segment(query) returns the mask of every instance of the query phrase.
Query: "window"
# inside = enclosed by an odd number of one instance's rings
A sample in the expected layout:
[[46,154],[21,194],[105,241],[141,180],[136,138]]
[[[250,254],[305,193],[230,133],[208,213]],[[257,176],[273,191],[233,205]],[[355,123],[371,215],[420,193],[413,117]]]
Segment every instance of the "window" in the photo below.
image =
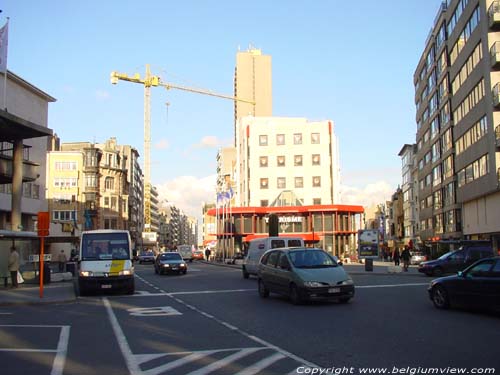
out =
[[303,160],[302,155],[295,155],[294,158],[294,166],[301,166],[303,165],[302,158]]
[[286,187],[286,178],[284,177],[278,177],[277,180],[277,188],[280,189],[285,189]]
[[104,197],[104,205],[105,207],[109,207],[110,203],[110,198],[108,197]]
[[312,179],[313,187],[321,187],[321,177],[319,176],[313,176]]
[[260,181],[260,188],[263,189],[268,189],[268,178],[261,178]]
[[303,177],[295,177],[294,182],[295,182],[294,185],[295,188],[301,188],[305,187],[303,185]]
[[318,154],[313,154],[312,157],[312,165],[320,165],[320,155]]
[[266,135],[259,135],[259,145],[262,146],[267,146],[268,144],[268,136]]
[[261,200],[260,202],[260,206],[263,207],[268,207],[269,203],[269,201],[267,200]]
[[268,167],[268,157],[266,156],[261,156],[259,159],[259,163],[260,167]]
[[96,188],[97,186],[97,176],[94,174],[86,174],[85,177],[85,183],[88,188],[92,187]]
[[320,144],[320,134],[318,133],[312,133],[311,136],[311,144]]
[[313,198],[313,205],[321,205],[321,198]]
[[280,167],[284,167],[285,165],[285,156],[277,156],[277,166]]
[[276,144],[279,145],[285,145],[285,135],[283,134],[277,134],[276,137]]
[[302,144],[302,134],[300,133],[295,133],[294,136],[294,143],[295,145],[299,145]]
[[105,189],[108,190],[114,190],[114,178],[110,177],[106,177],[105,182]]

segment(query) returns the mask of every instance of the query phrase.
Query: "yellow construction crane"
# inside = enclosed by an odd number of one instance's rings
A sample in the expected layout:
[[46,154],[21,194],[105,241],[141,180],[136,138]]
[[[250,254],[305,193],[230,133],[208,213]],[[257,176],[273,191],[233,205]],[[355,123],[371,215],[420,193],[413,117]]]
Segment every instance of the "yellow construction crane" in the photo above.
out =
[[151,111],[150,88],[153,87],[161,86],[167,89],[175,89],[227,99],[235,101],[239,101],[251,104],[255,107],[256,102],[249,100],[241,99],[234,96],[219,94],[208,90],[196,88],[187,87],[161,81],[160,77],[151,75],[149,63],[146,67],[145,77],[141,78],[138,72],[131,76],[123,73],[119,73],[115,71],[111,72],[111,83],[116,84],[121,80],[143,84],[144,86],[144,214],[145,232],[151,232],[151,181],[150,158],[151,137],[150,133],[151,125]]

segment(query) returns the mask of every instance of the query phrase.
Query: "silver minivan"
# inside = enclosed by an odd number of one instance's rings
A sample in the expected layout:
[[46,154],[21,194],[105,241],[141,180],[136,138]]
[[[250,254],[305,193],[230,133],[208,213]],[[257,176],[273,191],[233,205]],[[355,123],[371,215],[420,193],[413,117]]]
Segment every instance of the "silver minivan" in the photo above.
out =
[[288,296],[293,304],[298,304],[308,300],[337,300],[343,303],[347,302],[354,296],[355,288],[353,281],[342,266],[329,254],[321,249],[304,248],[289,248],[269,250],[261,257],[258,274],[258,293],[263,298],[267,298],[271,292]]
[[304,240],[300,237],[282,237],[273,236],[269,237],[255,239],[250,241],[247,254],[243,262],[242,271],[243,278],[248,279],[250,275],[257,275],[259,261],[262,255],[269,249],[289,247],[304,247]]

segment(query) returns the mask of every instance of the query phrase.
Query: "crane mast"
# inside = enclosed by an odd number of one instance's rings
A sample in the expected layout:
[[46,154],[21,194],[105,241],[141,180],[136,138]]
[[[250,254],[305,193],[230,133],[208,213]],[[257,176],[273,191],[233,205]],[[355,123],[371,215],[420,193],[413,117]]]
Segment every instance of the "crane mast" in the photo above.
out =
[[208,90],[183,86],[165,82],[161,82],[160,77],[151,75],[149,64],[146,64],[146,72],[143,80],[138,73],[130,77],[126,74],[113,71],[110,78],[112,84],[117,84],[119,80],[142,84],[144,85],[144,193],[144,223],[146,232],[151,232],[151,170],[150,154],[151,146],[151,87],[161,86],[168,90],[175,89],[212,96],[215,97],[248,103],[253,105],[255,113],[255,102],[250,100],[242,99],[233,96],[216,93]]

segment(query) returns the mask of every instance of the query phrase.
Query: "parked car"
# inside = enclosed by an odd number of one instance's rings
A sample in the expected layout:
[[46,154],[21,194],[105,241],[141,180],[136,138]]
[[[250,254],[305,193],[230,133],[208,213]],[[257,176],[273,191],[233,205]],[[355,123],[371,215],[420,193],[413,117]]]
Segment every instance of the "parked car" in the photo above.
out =
[[418,265],[423,262],[427,260],[427,258],[425,254],[419,251],[412,251],[414,252],[410,252],[411,256],[410,260],[410,264],[414,265]]
[[490,257],[495,255],[491,246],[489,245],[464,245],[457,250],[446,253],[437,259],[420,263],[418,271],[429,276],[440,276],[447,273],[455,273],[464,269],[478,260],[483,258]]
[[484,309],[491,309],[500,311],[500,257],[493,257],[479,260],[467,268],[463,271],[459,271],[457,275],[439,278],[432,281],[428,289],[429,296],[435,306],[440,309],[446,309],[452,306],[460,306]]
[[199,250],[195,251],[194,251],[192,255],[194,260],[204,260],[205,256],[204,257],[204,252]]
[[147,263],[154,263],[155,260],[155,256],[153,250],[143,250],[141,251],[140,252],[138,258],[140,264]]
[[247,254],[243,261],[242,270],[243,278],[248,279],[250,275],[257,275],[259,265],[259,261],[262,255],[269,249],[291,247],[304,247],[304,240],[300,237],[282,237],[272,236],[268,237],[255,239],[250,241]]
[[177,252],[165,252],[159,254],[156,258],[154,263],[155,273],[160,274],[168,273],[187,274],[187,265],[180,254]]
[[258,293],[263,298],[268,297],[271,292],[288,296],[293,304],[299,304],[307,300],[337,300],[344,303],[348,302],[354,295],[355,289],[353,281],[342,266],[337,263],[333,257],[323,250],[302,247],[298,248],[281,248],[269,250],[263,255],[260,261],[258,275]]

